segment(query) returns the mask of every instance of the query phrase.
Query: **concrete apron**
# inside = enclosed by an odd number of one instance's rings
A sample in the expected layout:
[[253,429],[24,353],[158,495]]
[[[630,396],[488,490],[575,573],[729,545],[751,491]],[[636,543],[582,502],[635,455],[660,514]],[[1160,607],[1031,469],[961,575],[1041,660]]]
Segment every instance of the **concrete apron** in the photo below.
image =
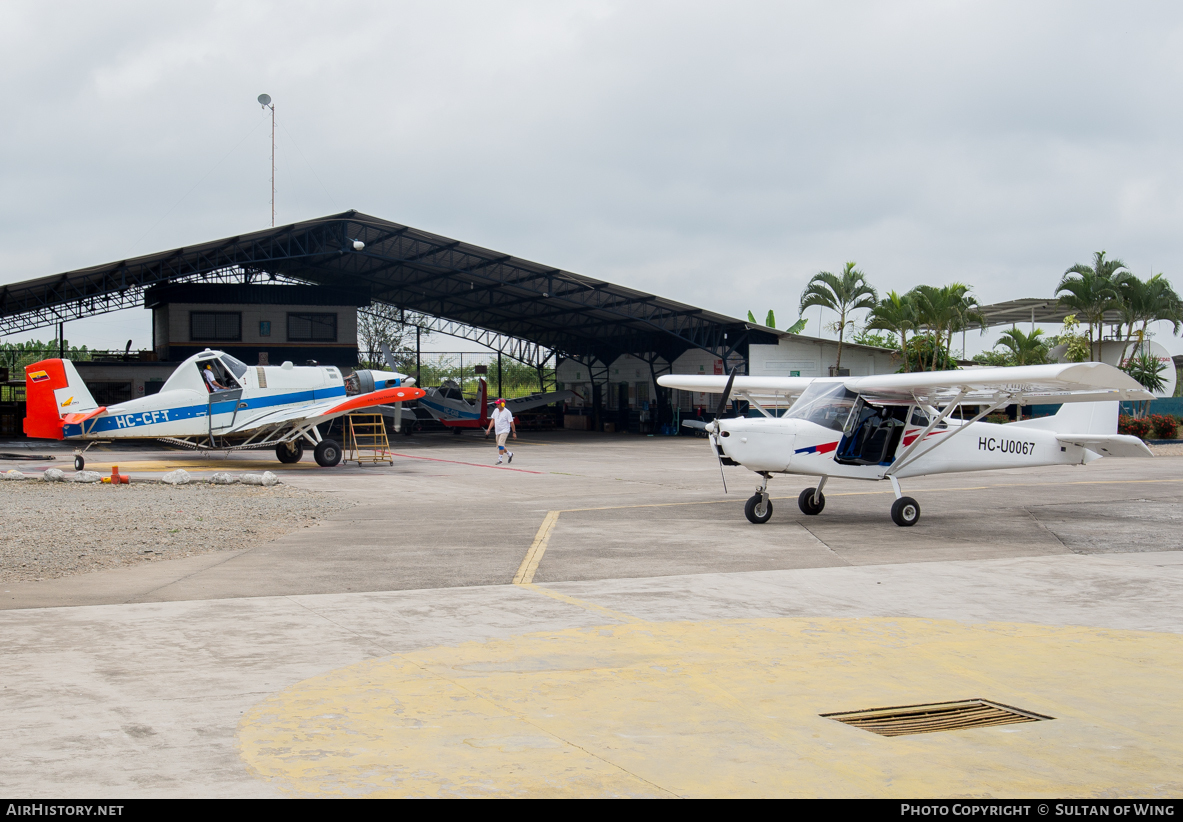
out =
[[[450,589],[38,609],[0,614],[14,668],[2,698],[13,724],[1,745],[12,793],[61,795],[522,796],[1177,796],[1183,788],[1180,714],[1183,611],[1177,599],[1183,556],[1175,552],[1086,557],[1076,555]],[[820,716],[824,713],[981,697],[1055,718],[1045,722],[885,738]]]

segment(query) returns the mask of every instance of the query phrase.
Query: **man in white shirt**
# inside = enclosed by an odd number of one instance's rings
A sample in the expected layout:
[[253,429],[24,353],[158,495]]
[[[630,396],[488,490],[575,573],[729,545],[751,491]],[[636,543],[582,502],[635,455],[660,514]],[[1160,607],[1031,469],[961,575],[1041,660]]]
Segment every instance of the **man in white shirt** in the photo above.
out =
[[217,382],[211,366],[207,364],[202,374],[207,384],[207,388],[211,393],[218,390],[226,390],[226,387]]
[[496,408],[492,414],[486,432],[486,437],[495,426],[498,451],[497,465],[503,464],[503,454],[508,454],[508,462],[512,462],[513,452],[506,449],[505,444],[510,432],[516,440],[516,422],[512,414],[505,406],[505,400],[500,398],[495,401]]

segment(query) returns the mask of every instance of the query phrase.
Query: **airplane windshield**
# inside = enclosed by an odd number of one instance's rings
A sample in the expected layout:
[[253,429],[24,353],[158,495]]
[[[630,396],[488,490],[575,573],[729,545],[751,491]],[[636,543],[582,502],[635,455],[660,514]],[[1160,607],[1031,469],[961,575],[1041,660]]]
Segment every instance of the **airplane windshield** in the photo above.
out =
[[786,418],[804,419],[819,425],[841,432],[857,399],[857,394],[848,390],[843,383],[824,383],[814,382],[804,391],[786,414]]
[[228,354],[224,354],[220,356],[222,361],[237,378],[241,380],[248,370],[248,366]]

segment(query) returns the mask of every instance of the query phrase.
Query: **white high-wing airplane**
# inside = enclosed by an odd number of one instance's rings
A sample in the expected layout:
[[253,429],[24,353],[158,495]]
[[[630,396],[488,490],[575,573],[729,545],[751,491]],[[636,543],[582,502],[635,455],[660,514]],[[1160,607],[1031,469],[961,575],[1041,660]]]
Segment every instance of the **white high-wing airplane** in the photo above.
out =
[[[32,438],[98,442],[149,438],[201,450],[238,450],[274,447],[280,463],[295,463],[302,457],[305,443],[312,445],[317,464],[327,467],[338,464],[343,456],[340,443],[322,437],[316,426],[359,409],[420,399],[426,393],[413,385],[414,379],[393,371],[360,370],[346,378],[333,366],[248,366],[228,354],[208,349],[182,362],[157,393],[106,407],[98,406],[70,360],[48,359],[26,366],[26,404],[25,433]],[[75,451],[75,469],[81,471],[88,446]]]
[[[799,474],[821,478],[815,487],[805,488],[798,497],[799,510],[808,515],[820,514],[826,502],[822,491],[829,477],[891,482],[896,496],[890,515],[898,526],[913,526],[920,517],[920,503],[902,492],[900,480],[930,474],[1062,464],[1085,464],[1103,456],[1148,457],[1153,455],[1140,438],[1116,434],[1119,401],[1149,400],[1153,396],[1123,371],[1102,363],[1082,363],[833,378],[809,378],[663,375],[658,384],[683,390],[724,394],[714,422],[685,421],[684,425],[705,428],[721,465],[743,465],[763,479],[744,508],[751,523],[766,523],[773,512],[766,485],[773,474]],[[1052,416],[1000,424],[983,422],[985,416],[1006,405],[1062,404],[1060,411]],[[733,394],[762,414],[758,418],[719,419]],[[971,419],[951,415],[965,406],[978,407]],[[782,416],[776,416],[768,406],[792,404]]]

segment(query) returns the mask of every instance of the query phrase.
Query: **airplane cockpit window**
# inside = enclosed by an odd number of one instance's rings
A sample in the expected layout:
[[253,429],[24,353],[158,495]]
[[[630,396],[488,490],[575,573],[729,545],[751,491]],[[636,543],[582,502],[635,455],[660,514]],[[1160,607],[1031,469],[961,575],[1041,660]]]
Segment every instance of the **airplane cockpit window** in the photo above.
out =
[[[910,418],[910,424],[914,426],[926,427],[931,423],[931,418],[918,407],[913,407]],[[947,428],[947,424],[943,420],[938,426],[938,428]]]
[[834,459],[839,463],[857,465],[889,465],[893,462],[905,425],[904,421],[908,413],[907,406],[878,406],[867,403],[860,397],[844,429],[844,435],[838,446]]
[[235,358],[227,354],[222,354],[221,359],[222,361],[234,375],[237,380],[241,382],[249,367]]
[[460,400],[464,399],[458,384],[450,380],[445,380],[438,389],[441,396],[447,399]]
[[841,432],[844,427],[857,398],[857,394],[849,390],[841,383],[821,383],[815,382],[804,391],[786,414],[786,418],[803,419]]
[[208,391],[212,392],[242,388],[240,384],[224,363],[219,358],[210,358],[196,362],[197,368]]

